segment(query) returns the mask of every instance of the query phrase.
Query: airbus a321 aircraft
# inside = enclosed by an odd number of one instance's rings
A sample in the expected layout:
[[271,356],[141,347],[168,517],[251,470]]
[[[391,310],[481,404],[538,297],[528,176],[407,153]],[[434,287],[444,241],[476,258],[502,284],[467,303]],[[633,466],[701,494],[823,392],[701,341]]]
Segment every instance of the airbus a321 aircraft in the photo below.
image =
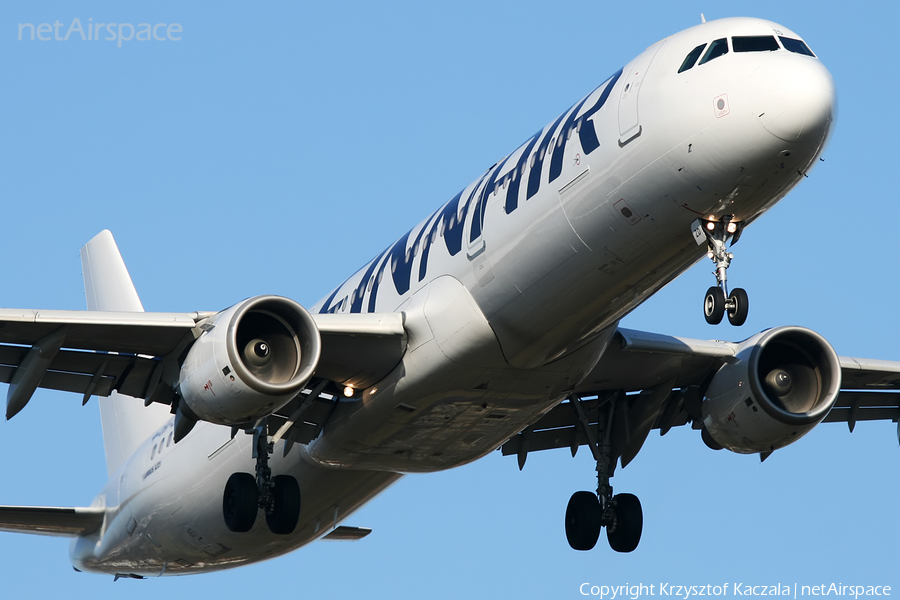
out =
[[752,222],[799,184],[821,153],[832,125],[835,91],[830,73],[799,35],[771,21],[737,17],[703,23],[654,44],[477,178],[307,311],[288,298],[260,295],[219,312],[149,313],[144,310],[110,232],[103,231],[81,250],[88,311],[0,309],[0,376],[8,385],[6,417],[13,418],[40,387],[99,397],[109,481],[88,508],[0,506],[0,530],[71,536],[71,560],[77,570],[133,577],[202,573],[271,558],[321,538],[358,539],[370,530],[339,524],[403,474],[437,471],[469,463],[499,448],[523,465],[529,452],[586,445],[597,461],[598,489],[573,494],[564,518],[567,540],[576,551],[592,549],[604,527],[613,550],[630,553],[639,543],[643,522],[640,501],[630,493],[612,493],[611,476],[636,456],[650,430],[691,424],[709,446],[766,457],[824,422],[899,418],[900,363],[839,357],[823,337],[801,326],[776,327],[737,343],[692,340],[622,329],[617,323],[665,284],[708,255],[717,275],[701,302],[706,321],[743,324],[748,312],[748,294],[726,284],[732,246]]

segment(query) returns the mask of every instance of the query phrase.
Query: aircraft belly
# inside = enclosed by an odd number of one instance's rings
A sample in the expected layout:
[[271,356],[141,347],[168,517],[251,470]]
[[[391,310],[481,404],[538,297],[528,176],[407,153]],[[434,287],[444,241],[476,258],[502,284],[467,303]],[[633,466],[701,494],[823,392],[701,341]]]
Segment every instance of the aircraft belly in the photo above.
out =
[[540,369],[521,369],[508,365],[491,327],[466,289],[456,280],[446,276],[435,281],[406,307],[406,326],[410,336],[410,348],[399,367],[384,380],[365,392],[361,400],[341,402],[325,429],[324,434],[307,447],[310,459],[326,467],[385,470],[404,472],[429,472],[466,464],[488,454],[562,400],[596,363],[614,329],[565,360]]
[[[270,463],[274,474],[287,474],[295,476],[300,484],[302,498],[300,520],[294,533],[285,536],[271,534],[261,512],[250,532],[234,533],[227,529],[222,514],[222,492],[229,476],[235,472],[254,472],[254,463],[250,451],[250,437],[240,433],[232,442],[226,427],[206,426],[184,439],[171,457],[180,460],[204,463],[177,470],[163,481],[145,487],[129,498],[127,514],[123,510],[102,535],[78,539],[73,545],[73,562],[80,570],[150,576],[185,574],[218,570],[269,558],[289,552],[324,535],[360,506],[400,477],[397,473],[324,469],[310,463],[298,448],[283,456],[283,442],[277,446]],[[136,522],[128,526],[132,516]]]

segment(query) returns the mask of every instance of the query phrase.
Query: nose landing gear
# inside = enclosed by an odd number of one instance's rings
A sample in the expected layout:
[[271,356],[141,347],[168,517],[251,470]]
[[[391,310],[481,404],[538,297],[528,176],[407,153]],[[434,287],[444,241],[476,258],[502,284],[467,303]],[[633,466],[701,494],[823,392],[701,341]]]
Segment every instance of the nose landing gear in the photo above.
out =
[[726,247],[729,237],[733,246],[740,237],[744,223],[734,221],[731,215],[723,217],[720,221],[701,219],[696,220],[692,227],[695,239],[700,243],[705,238],[708,243],[708,256],[715,264],[716,268],[714,272],[718,284],[708,289],[703,302],[704,316],[708,324],[719,324],[727,312],[729,322],[736,327],[745,324],[749,310],[749,302],[747,292],[741,288],[734,288],[729,295],[727,287],[727,270],[734,256]]

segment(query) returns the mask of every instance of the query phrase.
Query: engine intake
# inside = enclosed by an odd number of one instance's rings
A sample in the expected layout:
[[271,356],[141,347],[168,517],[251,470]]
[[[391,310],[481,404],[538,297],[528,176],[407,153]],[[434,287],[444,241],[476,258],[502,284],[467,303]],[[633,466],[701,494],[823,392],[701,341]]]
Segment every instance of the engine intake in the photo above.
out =
[[318,328],[309,313],[294,301],[279,296],[259,296],[240,303],[218,314],[205,324],[205,331],[192,345],[181,367],[179,391],[188,408],[182,413],[210,422],[229,425],[248,422],[267,416],[288,402],[300,392],[314,373],[321,353],[321,343]]
[[804,435],[825,418],[833,406],[840,391],[841,373],[839,360],[834,350],[822,336],[808,329],[800,327],[780,327],[757,334],[743,343],[736,358],[724,364],[714,376],[707,390],[701,407],[704,426],[708,434],[718,445],[740,453],[766,452],[786,446]]

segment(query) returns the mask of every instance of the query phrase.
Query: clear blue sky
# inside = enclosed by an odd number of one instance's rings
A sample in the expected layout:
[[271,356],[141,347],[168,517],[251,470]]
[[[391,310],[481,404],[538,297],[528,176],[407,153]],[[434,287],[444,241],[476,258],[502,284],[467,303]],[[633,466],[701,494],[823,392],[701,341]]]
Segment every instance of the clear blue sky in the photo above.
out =
[[[842,355],[898,359],[896,143],[898,139],[896,29],[900,8],[887,2],[606,2],[302,3],[124,3],[76,1],[0,5],[0,232],[3,307],[84,308],[78,248],[104,227],[113,230],[148,311],[219,310],[253,294],[278,293],[310,305],[531,134],[653,42],[707,18],[754,15],[779,22],[803,35],[835,76],[839,99],[837,128],[819,166],[792,194],[745,232],[729,274],[732,283],[749,289],[752,309],[745,327],[707,327],[701,316],[702,293],[713,281],[710,262],[695,267],[623,321],[624,326],[692,337],[742,339],[770,326],[800,324],[821,332]],[[617,556],[602,541],[593,552],[576,553],[566,546],[562,517],[571,492],[594,487],[593,464],[584,448],[574,460],[564,451],[532,454],[523,472],[497,453],[460,470],[404,478],[347,522],[375,529],[359,543],[317,543],[274,561],[217,574],[136,582],[76,573],[70,570],[66,540],[0,533],[0,588],[4,597],[187,598],[257,594],[319,598],[575,598],[581,583],[888,584],[900,594],[897,503],[900,461],[895,423],[862,423],[851,436],[844,425],[826,425],[767,460],[708,450],[690,429],[650,437],[640,456],[612,480],[618,490],[638,494],[645,510],[644,538],[635,554]],[[0,425],[0,504],[87,505],[106,479],[96,401],[83,408],[76,396],[40,392],[18,418]],[[180,23],[180,42],[19,42],[18,23],[69,22]]]

